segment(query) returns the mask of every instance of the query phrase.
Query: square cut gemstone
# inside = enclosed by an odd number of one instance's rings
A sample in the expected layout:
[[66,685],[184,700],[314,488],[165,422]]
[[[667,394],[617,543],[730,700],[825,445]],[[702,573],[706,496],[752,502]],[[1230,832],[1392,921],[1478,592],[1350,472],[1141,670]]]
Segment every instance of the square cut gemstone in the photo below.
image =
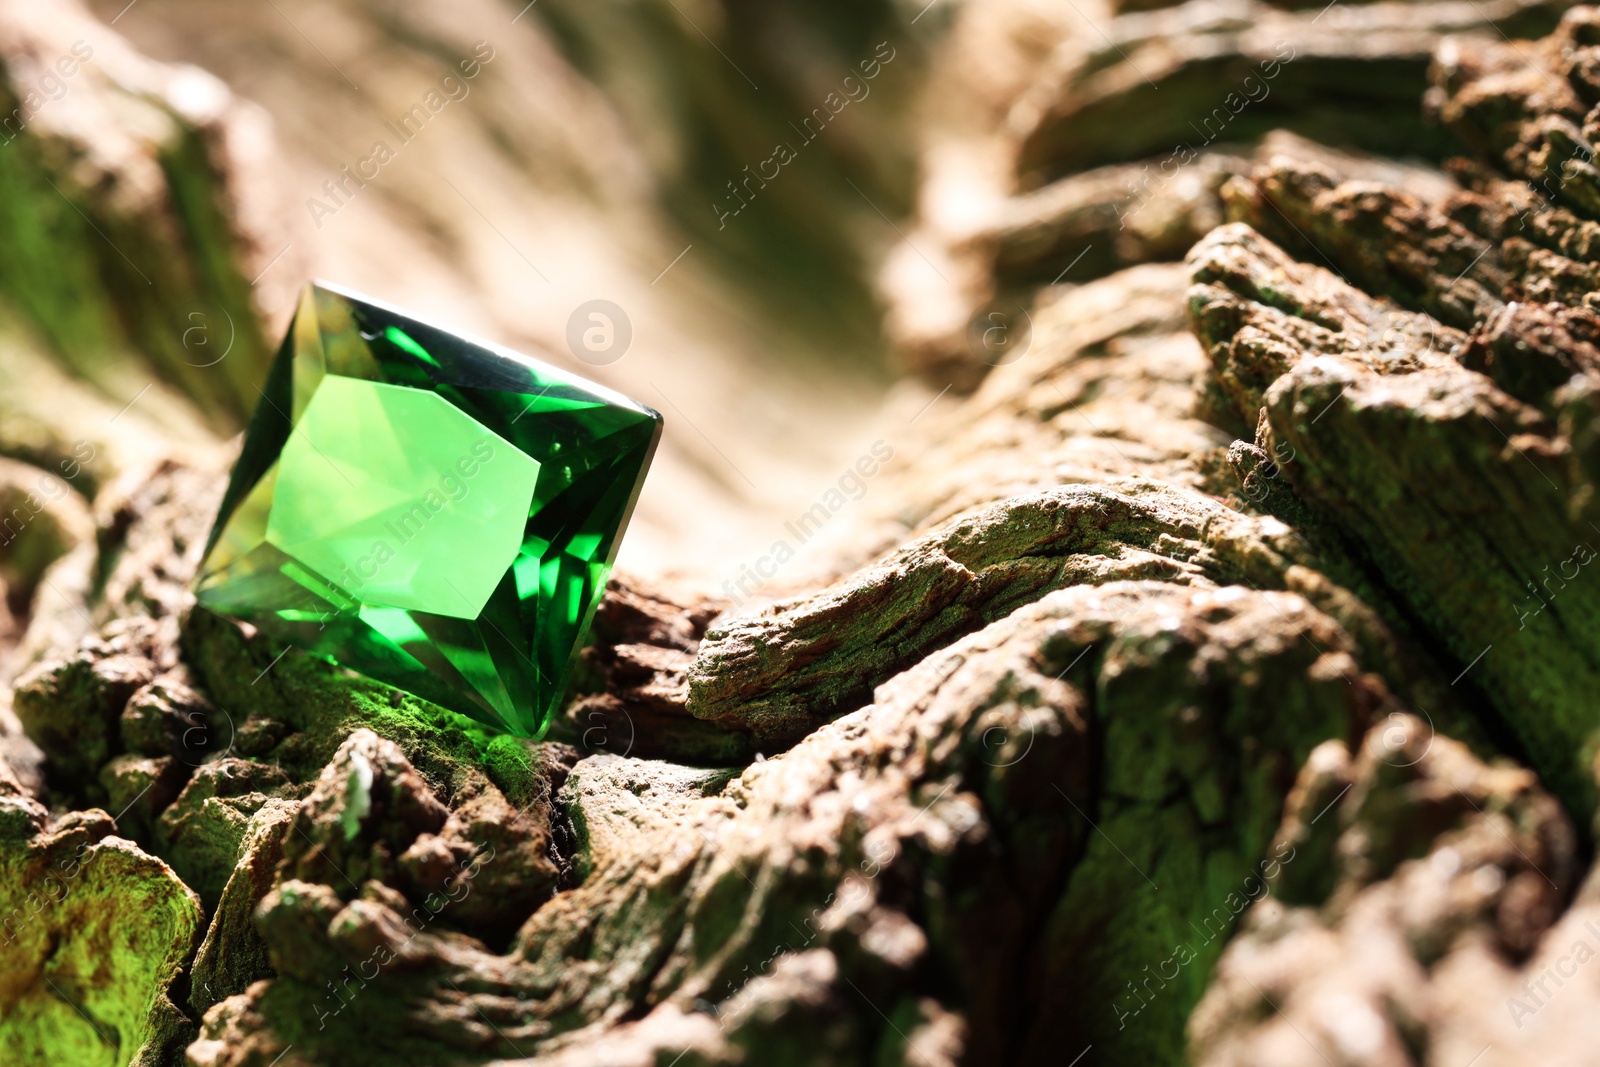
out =
[[518,736],[539,738],[558,708],[660,435],[662,416],[642,405],[526,356],[461,337],[338,289],[308,285],[254,413],[194,586],[200,605],[373,678]]

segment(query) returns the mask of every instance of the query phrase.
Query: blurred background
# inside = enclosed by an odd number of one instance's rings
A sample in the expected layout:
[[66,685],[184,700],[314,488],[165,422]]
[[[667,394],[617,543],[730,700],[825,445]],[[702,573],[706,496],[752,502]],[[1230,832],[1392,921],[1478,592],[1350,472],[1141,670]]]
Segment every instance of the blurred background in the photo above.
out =
[[[387,0],[273,0],[252,6],[190,0],[1,4],[15,119],[0,148],[8,255],[0,273],[10,358],[0,362],[5,452],[44,461],[82,436],[103,439],[97,477],[178,441],[203,446],[238,432],[300,286],[322,278],[589,375],[664,412],[669,429],[619,563],[632,569],[684,571],[720,581],[775,538],[780,519],[802,511],[877,438],[892,380],[873,277],[914,197],[915,123],[929,56],[950,13],[878,0],[804,5],[693,0],[398,3]],[[626,349],[579,360],[566,337],[575,310],[595,299],[614,303],[632,329]],[[59,406],[82,410],[82,427],[64,426]]]
[[[618,565],[726,589],[879,440],[894,452],[889,480],[964,425],[959,404],[992,368],[1028,351],[1030,313],[1077,284],[1139,263],[1176,261],[1225,214],[1223,185],[1283,147],[1344,172],[1437,193],[1454,182],[1436,164],[1458,148],[1422,106],[1435,47],[1448,34],[1498,38],[1547,32],[1567,5],[1561,0],[1310,4],[1253,0],[761,0],[274,0],[248,5],[202,0],[0,0],[0,466],[0,504],[14,508],[34,470],[92,453],[72,482],[80,512],[108,482],[172,455],[225,470],[301,286],[316,277],[565,366],[661,410],[667,432]],[[959,486],[952,463],[925,464],[922,498],[873,491],[762,590],[768,595],[859,560],[965,502],[1019,489],[1006,441],[961,444],[993,450],[992,487]],[[64,507],[0,553],[12,615],[26,616],[46,565],[91,528]],[[1117,425],[1043,437],[1035,450],[1061,450],[1028,478],[1056,481],[1136,471]],[[600,300],[627,341],[598,354],[574,345]],[[1173,178],[1161,168],[1192,145]]]

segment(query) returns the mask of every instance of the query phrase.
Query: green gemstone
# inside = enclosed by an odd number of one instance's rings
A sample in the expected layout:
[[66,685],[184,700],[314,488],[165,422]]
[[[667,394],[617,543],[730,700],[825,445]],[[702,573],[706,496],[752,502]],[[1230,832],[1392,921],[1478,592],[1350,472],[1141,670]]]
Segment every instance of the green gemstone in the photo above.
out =
[[521,737],[539,737],[557,710],[662,429],[659,414],[608,390],[508,350],[470,341],[329,286],[308,286],[249,427],[196,581],[199,604],[336,663]]

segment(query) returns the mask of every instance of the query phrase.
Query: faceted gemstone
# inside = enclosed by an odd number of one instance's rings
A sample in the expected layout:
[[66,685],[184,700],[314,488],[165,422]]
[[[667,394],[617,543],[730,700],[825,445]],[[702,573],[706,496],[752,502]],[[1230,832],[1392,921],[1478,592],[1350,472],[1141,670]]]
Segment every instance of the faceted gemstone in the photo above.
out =
[[307,287],[250,425],[195,584],[201,605],[376,679],[519,736],[539,737],[556,712],[661,432],[660,414],[599,386],[500,347],[468,340],[327,285]]

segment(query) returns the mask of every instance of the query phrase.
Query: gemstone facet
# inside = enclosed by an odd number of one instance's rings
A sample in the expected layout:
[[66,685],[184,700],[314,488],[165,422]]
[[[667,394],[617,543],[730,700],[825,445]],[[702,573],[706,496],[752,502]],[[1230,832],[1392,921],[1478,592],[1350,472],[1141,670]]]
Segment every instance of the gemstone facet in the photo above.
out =
[[613,392],[516,353],[460,337],[330,286],[307,286],[249,428],[194,586],[200,605],[380,681],[519,736],[539,737],[558,707],[661,432],[661,415]]

